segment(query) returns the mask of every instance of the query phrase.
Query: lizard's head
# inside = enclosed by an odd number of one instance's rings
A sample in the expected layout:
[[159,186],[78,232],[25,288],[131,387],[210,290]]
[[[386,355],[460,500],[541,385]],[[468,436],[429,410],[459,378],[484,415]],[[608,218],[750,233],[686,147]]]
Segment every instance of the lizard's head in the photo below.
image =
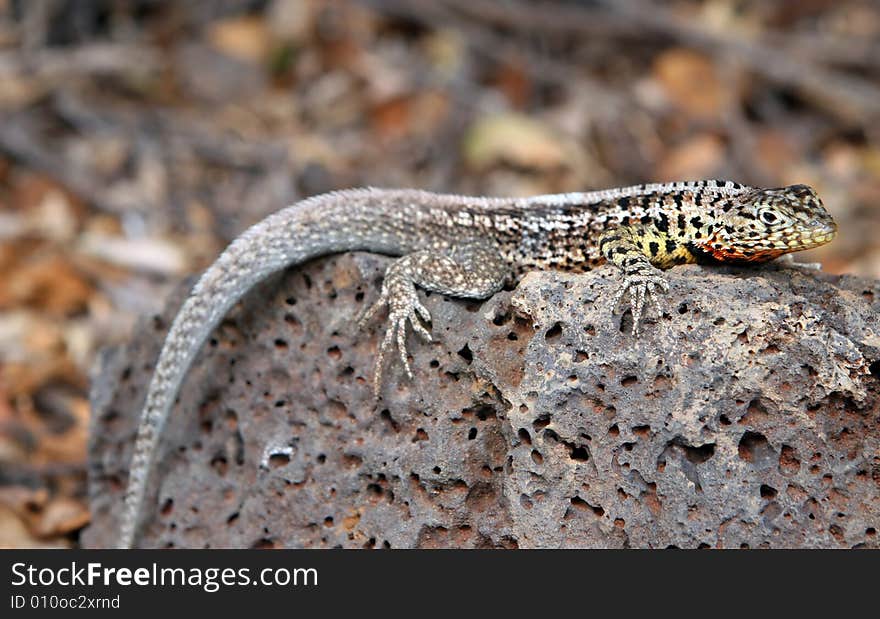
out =
[[752,190],[729,198],[719,213],[714,230],[708,239],[700,245],[700,249],[723,261],[763,262],[791,252],[814,248],[830,242],[836,234],[837,226],[813,189],[805,185],[792,185],[781,188]]

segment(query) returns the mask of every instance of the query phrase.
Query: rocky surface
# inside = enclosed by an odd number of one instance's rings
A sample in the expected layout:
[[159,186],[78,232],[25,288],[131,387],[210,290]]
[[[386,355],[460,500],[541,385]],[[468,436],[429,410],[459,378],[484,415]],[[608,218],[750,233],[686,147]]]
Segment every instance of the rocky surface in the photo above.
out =
[[[880,512],[880,283],[772,266],[758,270],[681,267],[669,271],[668,307],[635,341],[628,333],[629,313],[609,319],[608,296],[619,280],[610,266],[585,275],[533,272],[516,288],[479,303],[428,296],[435,343],[408,338],[416,380],[410,384],[394,365],[381,401],[374,405],[369,386],[381,320],[368,332],[356,333],[353,317],[374,298],[387,259],[362,253],[323,259],[267,280],[231,314],[197,361],[166,431],[140,543],[152,547],[790,547],[879,547]],[[181,298],[162,317],[147,321],[128,349],[107,351],[94,375],[90,467],[92,523],[81,538],[87,547],[112,544],[139,407],[165,330]]]

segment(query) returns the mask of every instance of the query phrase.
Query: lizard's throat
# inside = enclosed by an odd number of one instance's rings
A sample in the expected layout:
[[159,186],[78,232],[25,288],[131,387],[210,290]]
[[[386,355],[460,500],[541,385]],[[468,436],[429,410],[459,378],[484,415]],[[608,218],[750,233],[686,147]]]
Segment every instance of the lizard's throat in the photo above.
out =
[[698,263],[758,263],[770,261],[786,253],[785,249],[745,248],[738,248],[725,243],[725,239],[711,238],[703,242],[690,243],[688,248],[695,257]]

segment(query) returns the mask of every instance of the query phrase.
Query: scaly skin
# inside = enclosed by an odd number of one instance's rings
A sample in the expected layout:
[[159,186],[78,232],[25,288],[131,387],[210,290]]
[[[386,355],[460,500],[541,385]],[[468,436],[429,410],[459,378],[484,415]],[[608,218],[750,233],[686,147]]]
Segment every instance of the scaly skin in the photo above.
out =
[[360,249],[400,257],[387,269],[380,297],[361,319],[362,325],[387,305],[389,326],[379,349],[373,387],[379,396],[385,357],[396,347],[403,368],[412,379],[405,346],[407,324],[424,339],[430,340],[428,311],[420,303],[416,287],[458,297],[487,298],[531,269],[585,271],[608,260],[622,270],[622,284],[612,302],[612,309],[628,292],[633,319],[633,335],[639,334],[645,305],[669,288],[660,270],[684,263],[757,263],[829,242],[836,234],[836,225],[813,190],[803,184],[777,189],[756,189],[723,180],[644,185],[586,193],[555,194],[522,199],[471,197],[406,190],[355,189],[315,196],[273,214],[246,231],[206,270],[179,311],[166,338],[148,391],[136,439],[120,526],[119,547],[133,546],[151,467],[162,430],[184,378],[197,352],[224,315],[252,287],[271,273],[322,255]]

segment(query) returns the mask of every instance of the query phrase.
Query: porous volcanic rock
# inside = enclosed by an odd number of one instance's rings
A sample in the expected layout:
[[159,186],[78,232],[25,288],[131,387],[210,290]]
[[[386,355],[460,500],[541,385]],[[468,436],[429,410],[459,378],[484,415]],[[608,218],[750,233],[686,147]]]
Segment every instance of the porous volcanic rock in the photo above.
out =
[[[549,272],[529,274],[518,286],[481,303],[427,295],[435,342],[407,339],[416,380],[408,381],[393,358],[382,398],[375,403],[369,386],[383,322],[358,333],[354,317],[375,298],[388,258],[355,252],[319,260],[268,279],[233,310],[198,358],[164,434],[143,521],[140,544],[149,547],[724,547],[879,547],[880,502],[880,283],[771,265],[759,269],[680,267],[667,272],[670,288],[662,316],[648,320],[640,338],[630,336],[631,314],[611,316],[608,300],[620,280],[609,266],[583,275]],[[163,316],[145,321],[130,346],[105,352],[94,373],[90,460],[91,524],[81,538],[86,547],[112,545],[140,406],[164,334],[186,290],[181,290]]]

